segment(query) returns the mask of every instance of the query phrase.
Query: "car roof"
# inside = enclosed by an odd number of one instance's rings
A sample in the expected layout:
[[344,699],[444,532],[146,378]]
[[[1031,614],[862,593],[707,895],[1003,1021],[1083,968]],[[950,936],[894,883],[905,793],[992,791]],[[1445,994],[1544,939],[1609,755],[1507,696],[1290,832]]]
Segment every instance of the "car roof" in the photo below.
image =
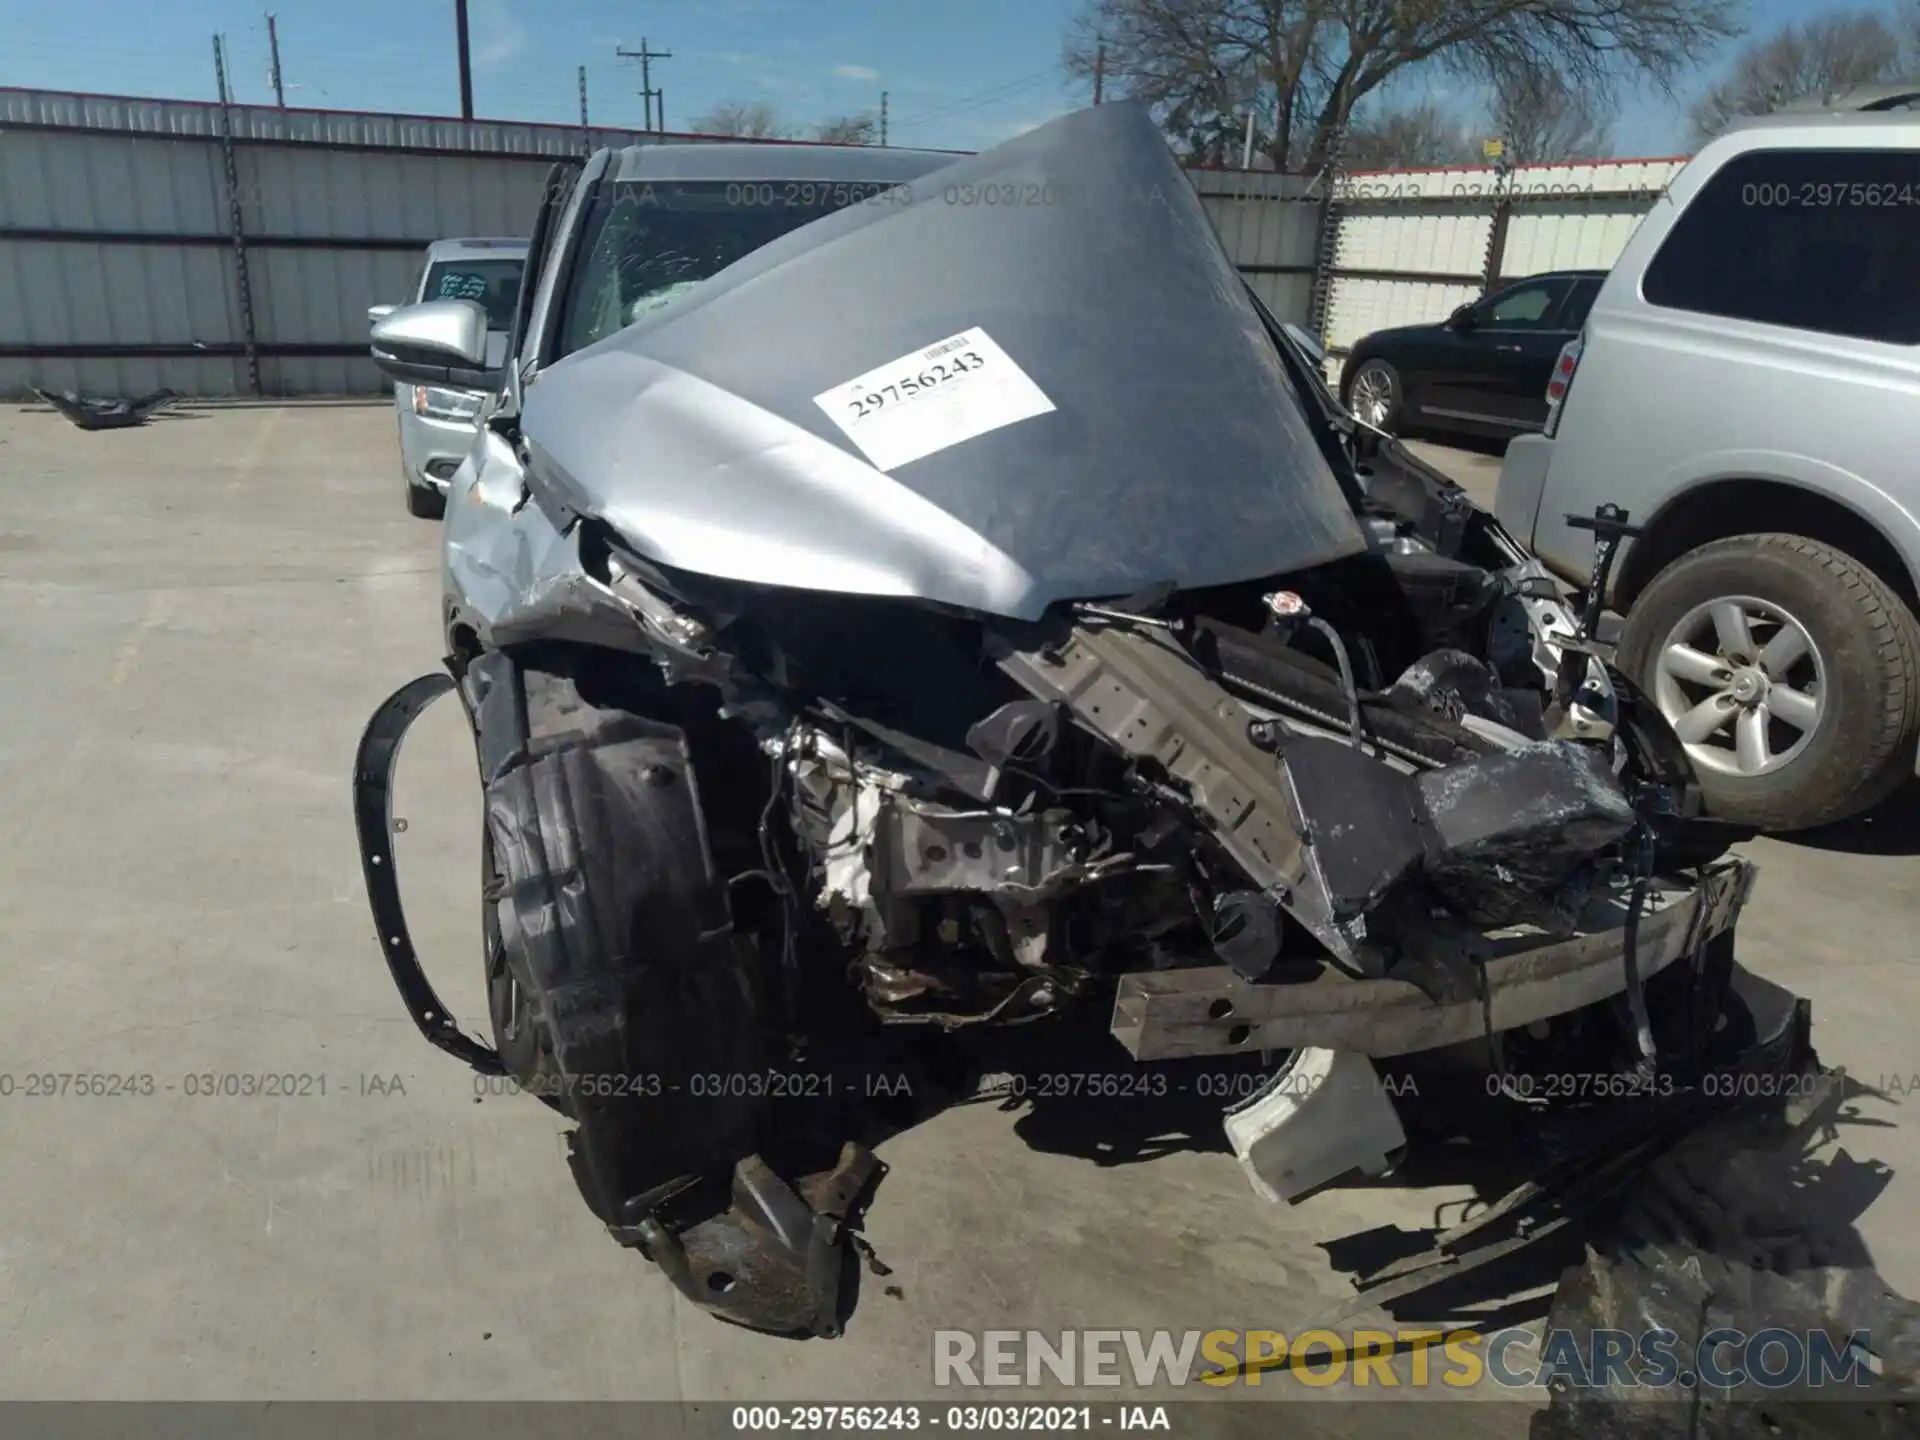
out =
[[1869,112],[1894,113],[1920,102],[1920,80],[1907,80],[1811,94],[1777,107],[1776,112],[1781,114],[1823,112],[1854,113]]
[[430,262],[461,259],[524,259],[528,248],[528,241],[523,238],[447,238],[432,242],[427,249],[427,257]]
[[963,153],[866,146],[784,143],[708,143],[628,146],[614,152],[608,170],[615,181],[856,181],[898,184],[967,158]]
[[1776,146],[1803,143],[1810,147],[1817,147],[1832,140],[1836,130],[1859,137],[1862,132],[1883,138],[1890,132],[1906,131],[1910,135],[1920,135],[1920,112],[1911,110],[1857,111],[1830,111],[1822,109],[1803,109],[1750,117],[1728,127],[1725,136],[1747,135],[1756,132],[1767,132],[1769,143]]

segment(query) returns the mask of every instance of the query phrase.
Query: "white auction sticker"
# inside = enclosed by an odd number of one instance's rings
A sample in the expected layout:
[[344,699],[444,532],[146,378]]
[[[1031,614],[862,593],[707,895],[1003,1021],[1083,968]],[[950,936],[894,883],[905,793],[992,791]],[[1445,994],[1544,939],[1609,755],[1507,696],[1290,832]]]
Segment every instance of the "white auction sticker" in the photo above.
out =
[[995,429],[1055,410],[1053,404],[1034,382],[982,329],[972,328],[918,350],[814,397],[816,402],[875,468],[884,472]]

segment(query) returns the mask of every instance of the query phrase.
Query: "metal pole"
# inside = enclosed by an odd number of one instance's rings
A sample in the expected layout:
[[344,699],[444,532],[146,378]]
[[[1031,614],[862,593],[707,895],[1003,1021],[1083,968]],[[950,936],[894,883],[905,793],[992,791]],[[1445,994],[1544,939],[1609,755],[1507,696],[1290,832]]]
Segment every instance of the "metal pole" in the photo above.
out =
[[880,101],[879,128],[879,142],[882,147],[888,146],[888,92],[883,90]]
[[1092,104],[1097,105],[1102,104],[1106,54],[1104,40],[1097,45],[1094,67]]
[[238,170],[232,131],[231,95],[222,39],[217,33],[213,38],[217,88],[220,98],[220,144],[227,191],[231,243],[235,265],[235,283],[250,390],[255,396],[261,393],[257,343],[238,181]]
[[266,17],[267,31],[270,48],[270,74],[278,108],[285,108],[283,79],[277,38],[276,17],[270,13]]
[[584,64],[577,66],[577,79],[580,121],[582,132],[583,152],[590,152],[592,148],[590,133],[587,88],[586,68]]
[[1250,108],[1246,117],[1242,170],[1251,170],[1251,154],[1254,137],[1254,112]]
[[653,119],[653,93],[650,80],[650,60],[651,56],[647,39],[643,36],[640,55],[642,68],[643,92],[645,107],[645,128],[650,134],[656,130]]
[[457,44],[462,120],[472,120],[474,116],[472,91],[467,0],[455,0]]
[[[655,133],[664,128],[664,95],[651,86],[650,73],[650,60],[672,58],[672,52],[652,50],[644,36],[640,49],[634,52],[616,46],[616,57],[624,59],[638,59],[642,67],[642,94],[645,110],[644,129],[650,133]],[[657,98],[659,102],[658,114],[654,105]]]
[[1335,129],[1329,145],[1320,179],[1325,184],[1320,199],[1320,211],[1313,263],[1313,277],[1306,328],[1326,345],[1326,331],[1336,279],[1342,214],[1339,199],[1343,188],[1343,153],[1348,136],[1344,121]]
[[1512,213],[1511,188],[1512,167],[1503,148],[1501,156],[1496,160],[1496,174],[1493,188],[1491,220],[1482,277],[1482,295],[1492,294],[1497,289],[1502,276],[1504,257]]
[[664,88],[655,91],[656,101],[656,120],[659,133],[664,133],[666,128],[664,114]]

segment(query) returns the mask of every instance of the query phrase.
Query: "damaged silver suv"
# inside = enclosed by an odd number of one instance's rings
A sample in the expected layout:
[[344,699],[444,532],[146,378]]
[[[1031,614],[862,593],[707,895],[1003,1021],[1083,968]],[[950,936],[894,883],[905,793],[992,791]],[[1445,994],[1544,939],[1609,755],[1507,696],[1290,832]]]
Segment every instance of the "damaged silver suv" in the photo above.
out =
[[[605,152],[555,179],[536,224],[508,368],[486,376],[481,312],[460,300],[399,309],[374,330],[375,359],[399,381],[490,385],[498,397],[452,487],[444,533],[446,669],[403,686],[370,720],[355,768],[365,874],[386,960],[423,1034],[482,1071],[508,1074],[570,1117],[573,1171],[593,1212],[705,1308],[766,1330],[833,1334],[839,1323],[846,1218],[874,1178],[871,1067],[921,1065],[1011,1025],[1049,1036],[1091,1016],[1117,1074],[1152,1077],[1273,1056],[1272,1073],[1219,1119],[1262,1193],[1289,1198],[1353,1170],[1383,1172],[1409,1140],[1375,1065],[1429,1059],[1531,1110],[1535,1069],[1671,1087],[1740,1006],[1730,935],[1753,878],[1726,828],[1700,819],[1693,772],[1672,731],[1590,642],[1617,524],[1594,516],[1600,582],[1576,601],[1462,491],[1338,407],[1306,345],[1249,295],[1146,111],[1120,104],[1074,114],[974,158],[758,146]],[[389,807],[394,759],[411,719],[451,689],[470,715],[485,796],[484,906],[492,1044],[460,1030],[415,960],[396,884]]]

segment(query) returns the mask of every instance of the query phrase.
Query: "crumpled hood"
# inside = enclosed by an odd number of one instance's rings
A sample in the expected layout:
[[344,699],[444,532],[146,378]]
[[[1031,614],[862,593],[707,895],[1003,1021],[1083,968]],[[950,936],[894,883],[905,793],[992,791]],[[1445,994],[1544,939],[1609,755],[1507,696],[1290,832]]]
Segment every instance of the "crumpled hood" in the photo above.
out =
[[1357,522],[1309,429],[1277,353],[1191,187],[1143,107],[1127,104],[1085,110],[915,181],[893,197],[855,205],[770,243],[634,325],[556,363],[526,386],[524,425],[544,499],[611,524],[638,553],[670,567],[719,577],[840,592],[912,596],[1028,619],[1058,599],[1122,595],[1167,581],[1193,588],[1319,564],[1365,547]]

